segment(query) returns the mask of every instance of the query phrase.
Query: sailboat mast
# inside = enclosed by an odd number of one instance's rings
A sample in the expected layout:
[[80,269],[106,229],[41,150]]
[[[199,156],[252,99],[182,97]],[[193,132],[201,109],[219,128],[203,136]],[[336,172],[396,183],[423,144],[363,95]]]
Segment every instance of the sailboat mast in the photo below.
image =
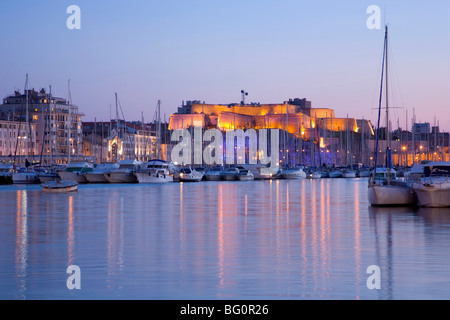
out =
[[388,72],[388,26],[386,26],[385,37],[386,44],[385,48],[386,52],[385,62],[386,74],[385,79],[386,79],[385,83],[386,97],[386,127],[387,151],[386,155],[387,163],[387,180],[389,184],[390,182],[390,178],[391,160],[390,156],[391,148],[390,134],[389,119],[389,111],[388,90],[388,81],[389,77]]
[[155,158],[159,159],[160,157],[161,139],[161,125],[160,108],[161,102],[162,101],[158,100],[157,109],[157,148],[156,153],[157,151],[157,157]]
[[385,82],[386,98],[386,129],[387,147],[390,149],[391,146],[389,137],[390,133],[389,122],[389,110],[388,91],[388,43],[388,28],[386,25],[386,36],[385,34],[386,40],[386,66],[385,64],[386,72]]
[[70,162],[71,152],[71,135],[70,124],[71,126],[70,120],[71,122],[70,115],[71,102],[70,83],[70,78],[68,81],[68,110],[67,125],[68,135],[67,139],[68,139],[67,143],[68,147],[68,159],[67,164],[71,163]]
[[116,116],[116,122],[117,136],[119,136],[119,123],[118,106],[118,102],[117,93],[115,93],[115,100]]
[[47,153],[47,158],[51,158],[50,159],[49,163],[52,164],[53,160],[53,141],[51,121],[52,98],[52,87],[50,84],[49,89],[49,99],[48,116],[48,120],[46,124],[46,131],[48,127],[49,141],[48,145],[50,148],[50,153],[51,154]]
[[26,127],[25,131],[26,143],[26,151],[25,155],[27,159],[29,152],[29,137],[30,139],[29,132],[29,99],[28,80],[28,74],[26,74],[26,84],[25,88],[26,92]]

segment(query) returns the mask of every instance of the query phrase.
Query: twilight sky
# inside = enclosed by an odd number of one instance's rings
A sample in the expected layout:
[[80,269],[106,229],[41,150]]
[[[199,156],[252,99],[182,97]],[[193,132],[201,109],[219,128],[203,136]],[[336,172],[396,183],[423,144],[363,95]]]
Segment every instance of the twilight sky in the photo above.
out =
[[[297,97],[311,99],[313,107],[332,107],[337,117],[353,117],[369,119],[376,123],[384,30],[384,23],[389,23],[390,41],[390,94],[394,127],[398,118],[404,128],[407,116],[409,130],[414,109],[418,122],[429,122],[433,125],[436,118],[445,131],[450,130],[450,1],[442,0],[419,1],[415,0],[378,1],[352,0],[164,0],[121,0],[0,0],[0,97],[5,97],[17,89],[23,91],[27,72],[31,88],[39,89],[51,85],[54,96],[67,97],[67,82],[70,78],[72,99],[86,116],[84,120],[109,121],[111,104],[114,118],[114,93],[117,92],[126,120],[140,120],[142,111],[147,122],[153,119],[158,99],[162,100],[162,114],[167,120],[183,100],[200,100],[206,103],[239,103],[241,88],[248,92],[247,102],[278,103]],[[67,7],[73,4],[81,8],[81,30],[69,30],[66,25]],[[371,15],[365,12],[370,4],[381,7],[381,30],[369,30],[365,22]]]

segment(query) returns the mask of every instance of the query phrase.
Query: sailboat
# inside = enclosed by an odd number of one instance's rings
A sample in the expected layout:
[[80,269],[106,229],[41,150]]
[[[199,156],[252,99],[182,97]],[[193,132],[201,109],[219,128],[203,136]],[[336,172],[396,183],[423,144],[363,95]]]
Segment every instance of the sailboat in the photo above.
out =
[[[373,171],[372,176],[369,180],[368,191],[368,195],[369,201],[372,206],[405,206],[414,205],[417,203],[415,194],[411,187],[411,185],[403,181],[398,180],[395,172],[392,167],[391,158],[391,147],[389,123],[389,111],[388,88],[388,28],[386,25],[385,30],[385,34],[383,56],[383,63],[381,81],[379,104],[378,124],[375,161],[375,167]],[[386,137],[387,141],[386,158],[386,168],[377,168],[377,161],[381,107],[383,83],[383,76],[384,70],[386,74],[385,84],[386,88]]]
[[[35,171],[31,168],[31,163],[25,158],[25,168],[21,168],[17,170],[17,171],[13,173],[12,178],[14,184],[36,184],[40,183],[39,177]],[[31,137],[31,132],[29,120],[29,104],[28,77],[28,73],[26,76],[25,90],[26,98],[26,129],[25,135],[26,145],[25,150],[26,152],[25,157],[29,156],[28,155],[29,149],[29,144],[30,146],[29,140]],[[19,124],[18,136],[17,134],[16,151],[17,149],[17,144],[19,144],[20,128],[21,127]]]
[[423,169],[423,175],[415,179],[413,183],[413,187],[418,199],[418,205],[422,207],[429,207],[433,208],[450,207],[450,162],[431,162],[421,165]]
[[342,177],[345,178],[356,178],[356,173],[352,168],[353,161],[349,161],[349,156],[352,160],[351,149],[351,147],[349,143],[350,136],[349,131],[349,119],[347,114],[346,127],[346,150],[347,166],[342,172]]

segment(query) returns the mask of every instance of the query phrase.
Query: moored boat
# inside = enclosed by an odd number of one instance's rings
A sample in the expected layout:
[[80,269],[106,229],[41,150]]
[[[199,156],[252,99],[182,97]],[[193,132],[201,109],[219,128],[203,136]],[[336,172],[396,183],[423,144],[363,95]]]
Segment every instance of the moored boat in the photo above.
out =
[[223,172],[222,176],[224,181],[233,181],[237,180],[237,176],[240,170],[235,167],[229,167],[231,168],[226,168]]
[[373,174],[372,173],[369,169],[363,169],[359,170],[359,171],[357,175],[360,177],[369,177]]
[[329,177],[332,178],[342,178],[342,172],[343,171],[336,169],[329,171]]
[[89,163],[85,162],[71,162],[66,168],[65,170],[58,173],[61,179],[61,180],[68,181],[75,181],[79,183],[87,183],[88,181],[85,176],[85,174],[92,171],[93,169],[93,165]]
[[14,184],[36,184],[40,183],[39,178],[37,174],[34,170],[30,169],[26,169],[24,170],[20,170],[12,174],[12,179]]
[[396,172],[392,167],[391,154],[391,140],[390,133],[389,110],[389,103],[387,91],[388,85],[388,65],[387,61],[388,53],[388,28],[386,25],[385,32],[383,59],[383,65],[382,69],[385,68],[386,74],[386,79],[385,83],[386,87],[386,138],[387,143],[386,152],[386,157],[385,161],[387,165],[386,168],[378,168],[376,167],[379,150],[378,149],[381,108],[383,81],[383,74],[382,72],[379,105],[378,122],[375,155],[375,167],[369,180],[368,189],[368,197],[369,201],[372,206],[407,206],[416,205],[416,196],[411,187],[410,183],[397,179]]
[[238,172],[236,176],[236,179],[240,181],[249,181],[254,180],[254,176],[251,172],[250,170],[243,168],[238,168]]
[[156,183],[173,182],[173,178],[169,170],[169,165],[166,161],[158,159],[154,159],[149,161],[138,170],[135,174],[137,178],[139,183]]
[[422,207],[431,207],[435,208],[444,207],[450,207],[450,162],[432,162],[424,165],[423,168],[423,176],[416,179],[412,186],[415,193],[416,193],[418,201],[418,205]]
[[6,165],[0,164],[0,185],[8,184],[12,184],[13,182],[12,177],[13,171],[12,173],[13,167],[12,165]]
[[280,173],[280,177],[283,179],[304,179],[306,178],[306,174],[303,170],[302,168],[287,168],[289,169],[285,169]]
[[41,187],[43,192],[52,193],[56,193],[73,192],[78,190],[78,183],[75,181],[70,181],[63,180],[59,181],[49,181],[41,184]]
[[205,173],[204,178],[205,180],[210,181],[218,181],[223,180],[223,168],[221,167],[213,167]]
[[178,172],[174,174],[174,181],[185,182],[197,182],[201,181],[203,177],[203,173],[199,172],[194,169],[190,168],[180,168]]
[[109,183],[137,183],[138,180],[135,174],[139,169],[142,164],[142,162],[135,160],[130,159],[127,159],[119,161],[119,168],[111,171],[107,173],[104,173],[104,177],[106,178]]
[[246,169],[250,170],[250,172],[254,175],[254,179],[257,180],[261,180],[272,179],[276,178],[277,174],[279,170],[279,167],[274,167],[258,164],[243,164],[239,166],[241,166]]
[[35,169],[36,174],[37,173],[40,183],[43,183],[51,181],[56,181],[61,180],[59,174],[58,176],[58,172],[50,167],[38,167],[36,168]]
[[399,180],[394,169],[382,168],[376,168],[373,176],[369,180],[368,196],[370,204],[374,206],[410,206],[415,205],[417,201],[415,193],[408,182]]
[[119,168],[119,164],[115,163],[103,163],[94,167],[92,171],[85,173],[86,180],[90,183],[108,183],[108,181],[104,175],[106,173],[110,173],[110,172]]
[[342,177],[345,178],[356,178],[356,172],[354,170],[350,169],[345,169],[342,173]]
[[321,179],[322,177],[322,175],[320,171],[314,171],[312,172],[311,173],[311,179]]

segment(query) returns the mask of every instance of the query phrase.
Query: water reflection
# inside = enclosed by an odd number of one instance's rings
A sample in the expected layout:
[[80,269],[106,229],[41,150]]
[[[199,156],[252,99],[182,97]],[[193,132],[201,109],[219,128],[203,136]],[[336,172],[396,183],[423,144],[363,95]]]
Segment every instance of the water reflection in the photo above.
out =
[[121,273],[124,267],[124,222],[123,217],[125,208],[124,207],[124,197],[116,190],[114,190],[109,198],[106,222],[107,226],[106,231],[107,268],[106,270],[107,276],[106,282],[107,288],[112,289],[119,290],[122,288],[118,277]]
[[355,243],[354,247],[355,261],[355,273],[356,277],[355,282],[355,287],[358,288],[356,295],[356,299],[360,299],[360,285],[362,281],[361,272],[361,243],[360,220],[360,188],[354,188],[355,201],[354,202],[354,239]]
[[[393,208],[377,207],[368,207],[370,222],[373,229],[376,242],[377,263],[380,267],[383,276],[382,281],[382,288],[379,293],[380,299],[391,299],[401,296],[412,298],[421,294],[427,298],[434,297],[427,292],[422,292],[419,288],[428,288],[434,283],[438,283],[437,278],[442,277],[446,278],[448,274],[444,269],[445,262],[441,264],[437,261],[449,261],[450,257],[449,251],[450,247],[450,208],[426,208],[404,207]],[[435,292],[445,292],[444,288],[434,287]],[[394,284],[402,281],[403,287]],[[400,257],[411,257],[406,261]]]
[[74,264],[74,249],[75,243],[74,226],[74,222],[73,201],[73,196],[69,196],[68,202],[68,241],[67,239],[68,247],[68,266]]
[[417,210],[417,214],[423,218],[426,224],[433,225],[436,227],[447,228],[450,226],[450,208],[424,208],[422,207]]
[[369,214],[371,225],[374,229],[375,241],[376,259],[374,264],[380,267],[382,277],[381,280],[381,289],[377,291],[379,299],[393,299],[392,282],[393,273],[392,260],[392,214],[404,214],[408,212],[408,208],[391,208],[375,207],[369,206]]
[[27,195],[26,191],[22,190],[18,190],[16,194],[16,209],[17,207],[16,216],[16,241],[15,260],[16,278],[17,282],[18,294],[17,299],[21,299],[25,298],[27,278],[28,241],[28,229],[27,222],[28,218],[27,209],[28,209],[27,204]]
[[219,184],[218,189],[218,231],[217,235],[218,249],[218,270],[219,288],[222,289],[224,288],[224,267],[225,269],[224,262],[224,225],[223,218],[224,220],[223,201],[224,201],[223,194],[223,186]]
[[[111,297],[157,299],[270,299],[274,298],[311,299],[396,299],[416,297],[449,297],[450,288],[437,284],[450,283],[450,274],[447,269],[450,259],[450,209],[400,208],[385,208],[369,207],[367,200],[367,184],[356,180],[322,179],[318,180],[279,180],[244,182],[175,183],[162,186],[124,186],[120,185],[82,186],[77,194],[61,196],[46,196],[32,187],[19,189],[1,189],[0,199],[5,205],[0,217],[0,245],[2,252],[0,263],[2,270],[10,270],[10,280],[3,278],[8,272],[0,274],[2,284],[15,290],[0,289],[0,295],[21,298],[72,297],[63,282],[67,264],[75,264],[90,272],[83,273],[83,287],[76,297],[88,298]],[[374,264],[380,266],[382,273],[382,290],[368,290],[366,268]]]

